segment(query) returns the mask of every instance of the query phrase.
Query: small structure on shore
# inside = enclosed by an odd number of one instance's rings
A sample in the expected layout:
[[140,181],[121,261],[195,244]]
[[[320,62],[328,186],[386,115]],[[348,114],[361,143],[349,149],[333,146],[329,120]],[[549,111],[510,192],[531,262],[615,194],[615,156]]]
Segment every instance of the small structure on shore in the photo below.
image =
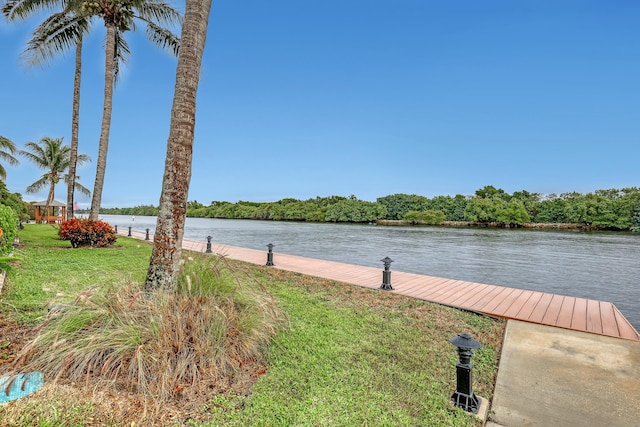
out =
[[35,219],[36,223],[45,223],[50,224],[59,223],[63,222],[66,218],[66,204],[53,200],[48,206],[48,210],[46,201],[31,203],[35,208]]

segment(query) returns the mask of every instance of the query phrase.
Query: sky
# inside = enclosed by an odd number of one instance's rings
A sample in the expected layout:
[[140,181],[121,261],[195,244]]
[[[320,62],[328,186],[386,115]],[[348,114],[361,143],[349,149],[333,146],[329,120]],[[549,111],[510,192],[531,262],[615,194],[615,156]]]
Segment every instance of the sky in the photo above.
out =
[[[544,195],[640,186],[640,2],[633,0],[213,0],[198,94],[193,166],[189,198],[205,204],[215,201],[246,201],[271,202],[290,197],[303,200],[334,195],[368,200],[399,193],[437,196],[471,195],[488,184],[510,193],[523,190]],[[103,208],[159,204],[177,60],[147,41],[141,28],[126,35],[132,52],[115,88],[112,123],[102,204]],[[42,16],[12,24],[0,19],[0,133],[22,148],[27,141],[37,141],[46,136],[70,142],[74,52],[61,56],[44,68],[28,68],[18,60],[33,29],[43,20]],[[97,20],[84,46],[81,97],[79,150],[94,160],[78,169],[81,184],[93,189],[103,102],[104,62],[104,27]],[[24,189],[45,173],[23,158],[17,167],[7,165],[7,187],[28,201],[45,200],[46,192],[27,194]],[[90,207],[91,197],[75,195],[80,207]],[[56,187],[56,200],[66,201],[66,186]],[[184,11],[184,1],[171,4]]]

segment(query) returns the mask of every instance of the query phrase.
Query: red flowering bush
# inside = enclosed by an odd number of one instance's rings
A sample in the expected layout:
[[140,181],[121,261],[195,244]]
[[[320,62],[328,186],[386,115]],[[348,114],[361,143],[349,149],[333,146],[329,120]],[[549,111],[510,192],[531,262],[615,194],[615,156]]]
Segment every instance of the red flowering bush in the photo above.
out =
[[73,219],[62,222],[59,233],[60,240],[69,240],[74,248],[82,246],[103,247],[109,246],[115,242],[117,238],[115,231],[108,223],[89,219],[81,219],[73,218]]

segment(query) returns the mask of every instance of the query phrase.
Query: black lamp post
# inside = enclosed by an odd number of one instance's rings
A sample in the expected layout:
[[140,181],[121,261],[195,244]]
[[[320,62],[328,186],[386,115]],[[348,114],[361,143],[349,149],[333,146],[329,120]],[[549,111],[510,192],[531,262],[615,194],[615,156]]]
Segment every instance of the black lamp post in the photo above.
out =
[[384,264],[383,278],[383,282],[381,286],[380,285],[380,289],[385,290],[393,290],[393,288],[391,284],[391,275],[390,266],[393,261],[392,259],[387,256],[387,257],[381,260]]
[[132,228],[130,225],[128,228],[128,232],[127,236],[130,237],[132,236]]
[[211,242],[212,236],[207,236],[207,240],[206,249],[205,253],[212,253],[211,244]]
[[267,260],[266,266],[273,266],[275,265],[273,261],[273,248],[275,246],[271,243],[270,243],[266,246],[268,247]]
[[468,412],[477,414],[480,406],[481,398],[475,395],[472,388],[472,369],[471,358],[475,349],[481,348],[482,344],[474,340],[469,334],[463,333],[450,339],[450,343],[456,346],[459,357],[459,361],[456,366],[457,382],[457,386],[456,390],[452,396],[455,406],[459,407]]
[[150,229],[148,228],[147,227],[146,232],[145,240],[150,240],[149,235],[149,233]]

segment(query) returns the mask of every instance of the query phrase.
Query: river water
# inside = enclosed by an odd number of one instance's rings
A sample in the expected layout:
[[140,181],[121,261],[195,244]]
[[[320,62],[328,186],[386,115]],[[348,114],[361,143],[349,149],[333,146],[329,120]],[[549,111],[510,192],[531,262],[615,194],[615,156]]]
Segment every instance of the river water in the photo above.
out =
[[[391,270],[407,272],[606,301],[614,303],[636,329],[640,331],[640,234],[615,232],[596,232],[518,229],[492,229],[382,226],[378,225],[337,224],[197,218],[187,218],[184,239],[206,242],[206,236],[212,236],[214,251],[223,251],[222,247],[226,245],[265,250],[265,262],[267,244],[273,243],[276,260],[277,252],[353,264],[384,268],[381,259],[388,256],[393,260]],[[134,217],[102,214],[101,219],[119,227],[127,227],[144,232],[148,227],[152,235],[156,225],[156,217]]]

